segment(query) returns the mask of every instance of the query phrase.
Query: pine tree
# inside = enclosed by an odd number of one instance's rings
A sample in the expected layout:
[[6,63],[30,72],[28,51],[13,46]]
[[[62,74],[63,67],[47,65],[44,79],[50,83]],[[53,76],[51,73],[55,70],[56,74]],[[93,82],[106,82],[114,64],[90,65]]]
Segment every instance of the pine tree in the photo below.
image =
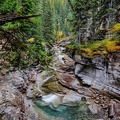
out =
[[[39,2],[36,0],[35,1],[29,0],[21,1],[23,0],[17,0],[13,1],[11,0],[8,0],[4,1],[0,1],[0,7],[1,15],[0,13],[1,19],[1,28],[0,26],[1,38],[2,47],[1,51],[7,51],[2,54],[3,52],[0,53],[5,62],[9,62],[8,64],[10,67],[10,64],[9,63],[13,64],[14,66],[21,67],[19,66],[23,67],[33,63],[33,62],[38,61],[42,63],[42,62],[46,62],[45,61],[47,54],[44,49],[41,42],[42,42],[42,34],[41,36],[38,32],[40,29],[40,24],[41,26],[40,20],[41,20],[37,12],[35,11],[40,11],[38,7],[39,6]],[[40,52],[36,51],[39,49]]]
[[43,4],[42,2],[43,6],[42,5],[43,10],[43,36],[45,41],[50,43],[51,41],[52,43],[53,37],[53,26],[52,22],[53,24],[52,18],[52,14],[51,5],[49,1],[47,0],[43,0]]
[[[76,0],[68,0],[69,5],[73,12],[74,16],[73,23],[72,21],[73,26],[73,30],[77,36],[76,38],[78,43],[85,43],[85,45],[87,41],[89,41],[93,42],[98,39],[104,39],[106,36],[107,31],[109,31],[109,30],[115,23],[119,21],[119,18],[115,17],[120,15],[119,14],[118,10],[119,8],[118,2],[120,1],[110,0]],[[99,32],[97,31],[101,31],[103,33],[98,34]]]

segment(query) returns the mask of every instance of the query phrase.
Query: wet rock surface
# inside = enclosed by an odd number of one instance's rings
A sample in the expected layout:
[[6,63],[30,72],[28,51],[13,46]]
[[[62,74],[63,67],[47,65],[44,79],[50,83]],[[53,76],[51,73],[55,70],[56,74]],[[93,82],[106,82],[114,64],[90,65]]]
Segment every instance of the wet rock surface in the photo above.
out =
[[[69,56],[64,53],[64,49],[63,45],[56,44],[53,48],[54,52],[55,52],[54,57],[54,62],[49,67],[52,71],[42,71],[40,65],[24,70],[18,70],[14,72],[10,72],[10,73],[4,76],[1,75],[0,86],[0,117],[3,120],[82,120],[80,119],[89,120],[105,120],[109,119],[114,120],[119,120],[120,116],[120,103],[117,95],[115,98],[111,93],[110,95],[102,90],[108,90],[111,92],[117,93],[119,96],[119,88],[113,80],[119,82],[119,64],[115,62],[109,63],[107,68],[105,67],[103,58],[96,58],[92,60],[87,60],[78,55],[75,56],[75,61],[70,58]],[[109,71],[110,76],[105,72]],[[117,57],[117,62],[119,59]]]

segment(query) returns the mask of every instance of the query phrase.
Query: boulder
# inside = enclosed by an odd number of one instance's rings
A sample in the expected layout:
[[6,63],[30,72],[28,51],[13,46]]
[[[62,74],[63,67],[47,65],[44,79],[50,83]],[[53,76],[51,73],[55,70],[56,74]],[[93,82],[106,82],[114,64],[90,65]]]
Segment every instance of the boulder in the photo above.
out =
[[62,100],[62,103],[66,103],[75,102],[81,101],[82,98],[86,96],[84,95],[81,94],[81,95],[71,90],[66,93],[68,94],[64,96]]
[[97,114],[98,113],[98,109],[96,105],[97,104],[92,104],[88,106],[89,109],[93,115]]

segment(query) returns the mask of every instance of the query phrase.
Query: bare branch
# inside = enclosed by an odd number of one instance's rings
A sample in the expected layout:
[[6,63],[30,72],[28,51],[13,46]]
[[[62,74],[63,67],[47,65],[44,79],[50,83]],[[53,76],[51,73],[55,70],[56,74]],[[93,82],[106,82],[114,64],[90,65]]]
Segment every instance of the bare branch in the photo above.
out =
[[14,21],[19,20],[26,19],[34,17],[38,17],[42,15],[40,14],[35,15],[24,16],[10,17],[6,17],[8,18],[4,17],[2,18],[4,19],[0,19],[0,25],[4,25],[5,23]]

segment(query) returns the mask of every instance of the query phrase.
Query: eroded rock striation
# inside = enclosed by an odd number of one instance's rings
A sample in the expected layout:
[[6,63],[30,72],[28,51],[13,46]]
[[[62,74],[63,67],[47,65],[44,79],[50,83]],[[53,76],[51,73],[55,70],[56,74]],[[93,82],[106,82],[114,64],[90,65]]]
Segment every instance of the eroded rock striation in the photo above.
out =
[[107,58],[104,56],[95,56],[92,58],[88,58],[82,57],[82,56],[77,54],[74,56],[75,64],[75,75],[79,77],[80,80],[83,84],[88,85],[95,88],[102,90],[108,91],[118,94],[116,95],[120,95],[120,53],[111,53]]

